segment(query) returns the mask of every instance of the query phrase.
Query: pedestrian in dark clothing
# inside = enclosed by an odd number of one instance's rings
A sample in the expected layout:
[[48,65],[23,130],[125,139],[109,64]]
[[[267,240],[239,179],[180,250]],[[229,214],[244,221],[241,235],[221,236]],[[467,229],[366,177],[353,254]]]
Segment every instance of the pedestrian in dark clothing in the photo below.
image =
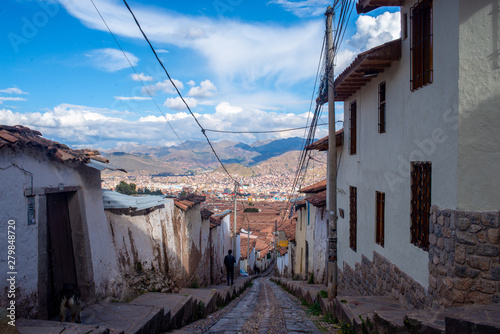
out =
[[228,250],[228,255],[225,256],[224,260],[224,264],[226,268],[227,274],[227,284],[229,285],[233,285],[234,281],[234,266],[236,262],[235,258],[232,254],[232,250]]

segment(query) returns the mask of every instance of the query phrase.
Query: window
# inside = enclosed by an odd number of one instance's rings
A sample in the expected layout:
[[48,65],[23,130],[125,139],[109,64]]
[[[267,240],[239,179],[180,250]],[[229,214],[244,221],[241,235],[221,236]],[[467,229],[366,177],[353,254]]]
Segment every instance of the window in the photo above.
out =
[[384,234],[385,208],[385,193],[381,192],[376,192],[376,243],[383,247],[384,247]]
[[383,82],[379,84],[379,108],[378,106],[379,114],[378,112],[379,118],[378,129],[379,133],[385,133],[386,131],[386,84],[387,83]]
[[430,162],[412,162],[411,165],[411,242],[415,245],[425,250],[429,250],[429,224],[431,200],[431,175],[432,167]]
[[355,101],[350,104],[349,116],[350,114],[349,141],[349,154],[351,155],[355,155],[356,153],[356,144],[357,132],[356,121],[357,123],[356,116],[356,101]]
[[357,249],[357,188],[355,187],[350,187],[350,192],[349,196],[350,200],[350,214],[349,237],[349,242],[350,248],[354,250],[355,252]]
[[421,0],[412,8],[411,13],[412,28],[411,35],[411,87],[412,91],[429,84],[433,82],[433,36],[432,32],[433,28],[432,23],[432,0]]

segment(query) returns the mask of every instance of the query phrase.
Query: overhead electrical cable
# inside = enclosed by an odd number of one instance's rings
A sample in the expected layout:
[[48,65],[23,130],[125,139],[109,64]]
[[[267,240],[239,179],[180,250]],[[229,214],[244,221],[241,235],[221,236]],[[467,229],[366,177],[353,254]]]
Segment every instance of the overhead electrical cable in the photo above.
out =
[[135,22],[142,34],[145,40],[146,40],[160,65],[163,69],[174,88],[189,112],[196,122],[200,128],[202,133],[206,139],[212,151],[216,157],[218,161],[226,173],[229,177],[234,183],[238,183],[234,178],[229,172],[225,166],[216,152],[210,140],[206,134],[205,130],[191,110],[188,104],[183,97],[164,65],[142,28],[136,17],[126,0],[122,0],[131,14]]
[[[258,131],[235,131],[221,130],[209,129],[205,129],[205,131],[212,132],[222,133],[243,134],[248,134],[269,133],[276,133],[292,131],[304,129],[308,129],[310,127],[308,126],[304,126],[306,127],[301,127],[286,129],[278,130]],[[326,123],[322,123],[318,125],[327,126],[328,124]]]
[[201,169],[205,169],[198,162],[195,155],[193,151],[186,147],[185,143],[180,137],[171,124],[165,114],[156,101],[144,82],[142,78],[137,71],[119,42],[95,4],[93,0],[90,0],[106,27],[129,64],[140,81],[145,90],[152,100],[156,107],[160,113],[165,119],[170,128],[186,151],[190,152],[193,156],[193,160]]

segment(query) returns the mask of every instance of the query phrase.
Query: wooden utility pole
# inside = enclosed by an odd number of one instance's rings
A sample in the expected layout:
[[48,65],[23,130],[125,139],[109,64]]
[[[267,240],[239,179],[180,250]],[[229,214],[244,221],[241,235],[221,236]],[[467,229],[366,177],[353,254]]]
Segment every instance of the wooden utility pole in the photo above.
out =
[[237,244],[236,240],[237,234],[237,193],[238,183],[235,182],[234,195],[234,220],[233,239],[233,252],[236,257],[236,250]]
[[334,76],[334,57],[333,34],[332,30],[334,13],[334,9],[329,5],[326,12],[327,19],[326,23],[327,43],[327,62],[326,66],[328,87],[328,115],[329,129],[327,175],[327,183],[328,187],[327,196],[327,206],[329,221],[328,258],[328,299],[331,300],[337,296],[337,202],[337,182],[336,178],[337,172],[337,159],[336,144],[335,127],[336,123],[335,118]]

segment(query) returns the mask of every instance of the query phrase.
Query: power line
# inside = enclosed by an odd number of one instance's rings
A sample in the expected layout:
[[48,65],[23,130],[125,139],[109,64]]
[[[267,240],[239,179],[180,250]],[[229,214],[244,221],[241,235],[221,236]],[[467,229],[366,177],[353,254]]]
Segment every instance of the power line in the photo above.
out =
[[[133,70],[143,86],[148,95],[150,96],[153,102],[160,113],[165,119],[170,128],[183,146],[186,151],[188,151],[195,157],[194,152],[187,148],[184,142],[179,136],[156,101],[151,93],[145,84],[141,76],[140,76],[124,50],[114,34],[111,30],[104,18],[95,4],[93,0],[90,0],[106,27],[126,59],[130,66]],[[194,157],[193,160],[201,169],[205,169],[198,162]]]
[[[306,127],[301,127],[286,129],[278,130],[258,131],[229,131],[223,130],[205,129],[205,131],[221,133],[242,134],[251,134],[272,133],[276,133],[292,131],[303,129],[307,129],[311,127],[309,126],[304,126]],[[318,125],[326,126],[329,124],[327,123],[322,123]]]
[[167,70],[160,59],[151,43],[146,35],[143,30],[135,15],[128,4],[126,0],[122,0],[131,14],[135,22],[154,54],[157,60],[165,72],[169,80],[175,89],[177,93],[196,122],[201,129],[202,134],[204,135],[212,151],[228,176],[236,183],[238,183],[228,171],[216,152],[213,146],[205,132],[205,130],[199,122],[180,92],[176,85],[170,76]]

